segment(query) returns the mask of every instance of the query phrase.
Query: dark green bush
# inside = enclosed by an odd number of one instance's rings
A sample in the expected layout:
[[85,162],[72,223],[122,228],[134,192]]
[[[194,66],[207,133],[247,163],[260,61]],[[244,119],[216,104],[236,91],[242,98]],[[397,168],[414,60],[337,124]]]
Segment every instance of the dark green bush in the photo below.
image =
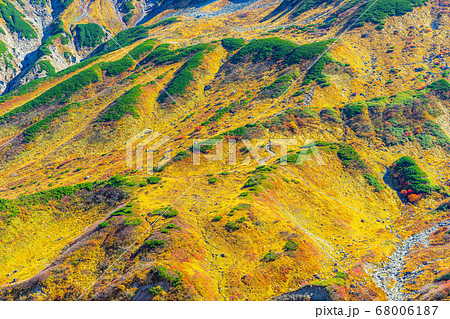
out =
[[233,107],[230,106],[217,110],[215,115],[211,116],[208,120],[202,123],[202,125],[208,125],[215,122],[219,120],[226,114],[230,112],[232,108]]
[[450,83],[445,79],[441,79],[439,80],[434,82],[427,86],[427,88],[440,94],[450,92]]
[[193,56],[186,62],[168,85],[165,91],[158,98],[159,103],[166,101],[170,96],[181,95],[188,87],[194,79],[194,72],[202,63],[204,59],[204,53],[200,51]]
[[78,106],[78,104],[74,103],[76,104],[70,104],[58,110],[42,120],[34,124],[28,128],[23,132],[24,138],[24,142],[28,143],[29,142],[33,141],[38,133],[43,131],[47,129],[52,121],[67,113],[73,106]]
[[271,84],[262,89],[263,96],[266,96],[270,98],[277,98],[279,97],[288,90],[291,85],[291,83],[295,80],[298,75],[293,72],[289,73],[281,76]]
[[16,8],[12,3],[7,0],[2,0],[0,3],[0,14],[5,22],[7,27],[13,32],[17,33],[22,37],[26,39],[30,39],[37,38],[37,33],[30,24],[23,19],[23,14],[19,11]]
[[367,180],[368,184],[374,187],[375,189],[375,191],[379,192],[383,190],[385,188],[381,183],[374,175],[370,174],[364,174],[365,179]]
[[17,115],[28,112],[46,105],[49,105],[53,103],[66,101],[76,92],[84,88],[89,84],[98,82],[99,78],[94,68],[90,68],[81,72],[62,82],[51,88],[32,100],[16,108],[0,117],[0,123],[9,121],[15,118]]
[[362,113],[366,106],[364,102],[358,102],[360,101],[356,102],[350,103],[344,106],[343,112],[347,119],[351,118]]
[[153,176],[149,177],[147,180],[148,184],[157,184],[161,181],[161,177]]
[[339,149],[337,153],[338,156],[341,161],[346,168],[361,169],[365,169],[367,168],[365,162],[361,159],[359,155],[353,148],[353,147],[347,144],[339,144]]
[[104,113],[100,115],[97,121],[100,122],[104,122],[117,121],[123,118],[127,114],[131,115],[135,117],[140,117],[136,111],[136,106],[139,100],[141,93],[140,85],[138,85],[129,90],[115,101],[112,106],[108,107],[108,109]]
[[408,156],[404,156],[396,161],[390,168],[390,182],[392,187],[398,191],[407,190],[411,189],[415,194],[429,194],[434,191],[439,191],[441,188],[437,185],[432,184],[425,172],[418,166],[412,158]]
[[172,285],[174,287],[178,287],[181,283],[182,278],[182,274],[178,271],[173,272],[162,266],[156,266],[152,271],[156,276],[157,281],[158,280],[162,280],[166,281]]
[[260,39],[251,41],[235,54],[234,54],[230,61],[235,64],[243,61],[247,57],[253,62],[258,62],[266,60],[270,58],[274,61],[279,61],[283,59],[295,49],[297,45],[290,41],[284,40],[279,38],[273,37],[274,38]]
[[171,24],[177,21],[177,18],[170,18],[161,21],[150,26],[144,26],[140,25],[135,27],[129,28],[120,32],[112,39],[107,41],[98,47],[93,51],[92,56],[97,55],[103,55],[120,49],[130,45],[141,39],[147,38],[149,30],[157,27],[166,25]]
[[147,40],[137,46],[128,53],[129,57],[130,55],[132,59],[137,60],[145,53],[152,51],[154,47],[155,41],[156,40],[151,39],[149,40]]
[[92,56],[97,55],[103,55],[120,49],[132,44],[137,41],[144,38],[148,37],[148,30],[151,28],[140,25],[132,28],[129,28],[120,32],[112,39],[105,42],[99,46],[93,51]]
[[299,46],[293,50],[293,52],[287,57],[286,62],[289,65],[296,64],[304,60],[310,60],[321,54],[326,51],[327,47],[328,41],[321,41],[315,43],[307,44]]
[[105,34],[101,26],[95,23],[90,23],[86,24],[78,24],[75,28],[76,37],[75,38],[77,42],[80,47],[94,47],[102,43]]
[[230,232],[238,230],[240,227],[240,225],[233,222],[227,222],[225,226],[225,229]]
[[132,209],[128,207],[123,207],[125,208],[122,208],[118,210],[111,214],[111,216],[117,216],[128,215],[133,213]]
[[176,217],[179,213],[177,210],[171,207],[167,207],[165,208],[156,209],[149,214],[153,216],[156,215],[164,216],[162,217],[166,218],[171,218]]
[[383,25],[384,21],[387,17],[394,16],[398,16],[403,15],[413,10],[414,7],[421,6],[429,0],[369,0],[362,6],[359,12],[363,14],[359,15],[358,13],[355,17],[355,20],[357,16],[359,21],[352,26],[354,28],[363,26],[366,22],[370,22]]
[[176,162],[177,162],[189,157],[190,155],[190,153],[186,151],[181,151],[176,155],[174,156],[173,161]]
[[93,57],[95,58],[91,58],[77,64],[75,64],[63,70],[56,73],[55,77],[61,77],[68,74],[72,73],[82,68],[83,68],[99,59],[99,57]]
[[99,223],[98,227],[101,229],[105,228],[111,225],[109,223],[108,221],[104,221],[104,222]]
[[116,76],[124,72],[128,69],[132,67],[134,65],[134,61],[127,55],[122,58],[118,60],[110,62],[105,62],[100,64],[102,71],[105,71],[105,75],[111,77]]
[[435,279],[435,282],[447,281],[450,280],[450,273],[446,273],[448,274],[445,274]]
[[46,75],[49,76],[51,76],[55,74],[55,69],[51,63],[50,61],[46,60],[42,60],[38,62],[38,64],[42,70],[46,71]]
[[134,183],[128,180],[128,178],[122,175],[117,175],[110,178],[107,183],[109,185],[116,187],[126,186],[131,187],[135,185]]
[[266,254],[263,258],[264,261],[269,262],[275,261],[278,257],[278,256],[279,255],[274,252],[270,252]]
[[293,251],[297,250],[299,245],[297,245],[299,244],[293,241],[289,241],[285,243],[284,249],[287,251]]
[[243,47],[245,45],[245,41],[244,39],[226,38],[221,40],[222,45],[227,51],[232,52],[236,51]]
[[153,239],[154,240],[149,240],[145,241],[145,244],[150,248],[164,247],[165,241],[161,240]]

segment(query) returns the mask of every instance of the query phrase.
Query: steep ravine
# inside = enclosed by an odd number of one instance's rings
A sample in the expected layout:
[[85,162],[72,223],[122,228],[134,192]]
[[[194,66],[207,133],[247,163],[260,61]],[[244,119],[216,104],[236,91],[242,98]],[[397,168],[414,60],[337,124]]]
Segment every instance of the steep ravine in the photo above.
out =
[[420,274],[420,269],[416,269],[414,272],[402,273],[402,271],[405,265],[405,258],[409,255],[416,244],[422,245],[428,248],[430,235],[442,227],[450,226],[450,220],[440,222],[434,226],[407,238],[402,243],[389,258],[388,262],[384,264],[382,268],[374,267],[373,266],[371,274],[377,286],[381,288],[386,294],[388,300],[393,301],[403,301],[408,298],[408,294],[403,291],[403,289],[407,281],[412,280]]

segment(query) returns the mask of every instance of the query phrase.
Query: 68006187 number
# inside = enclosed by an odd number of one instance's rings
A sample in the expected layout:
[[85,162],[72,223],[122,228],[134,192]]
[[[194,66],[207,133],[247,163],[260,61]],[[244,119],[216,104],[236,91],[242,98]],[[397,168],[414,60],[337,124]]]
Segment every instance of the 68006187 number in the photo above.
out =
[[376,306],[376,315],[383,315],[387,316],[394,315],[392,316],[401,315],[415,315],[419,316],[423,315],[428,316],[435,316],[439,306]]

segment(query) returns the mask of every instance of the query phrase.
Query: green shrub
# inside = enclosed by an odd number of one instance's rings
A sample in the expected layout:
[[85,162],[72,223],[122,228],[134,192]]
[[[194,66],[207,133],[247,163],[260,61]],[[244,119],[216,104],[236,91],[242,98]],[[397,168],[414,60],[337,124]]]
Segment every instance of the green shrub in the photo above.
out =
[[353,147],[347,144],[339,144],[339,149],[337,153],[338,157],[346,168],[361,169],[366,169],[366,165],[364,161],[360,158],[359,154],[353,149]]
[[155,167],[154,166],[153,171],[158,173],[164,171],[166,167],[167,166],[163,166],[159,167]]
[[209,178],[208,181],[210,184],[214,184],[219,180],[217,178],[213,177],[211,178]]
[[64,9],[68,8],[73,2],[75,0],[60,0],[60,1],[62,4]]
[[130,68],[134,65],[134,61],[128,56],[127,55],[122,58],[118,60],[110,62],[105,62],[100,64],[102,71],[105,71],[105,75],[111,77],[116,76],[124,72]]
[[139,116],[136,110],[136,106],[140,98],[141,92],[141,86],[137,85],[128,91],[116,100],[104,113],[100,115],[97,121],[100,122],[104,122],[117,121],[123,118],[127,114],[131,115],[135,117],[139,117]]
[[160,232],[166,234],[167,234],[171,231],[169,230],[175,229],[179,230],[180,228],[174,224],[169,224],[167,225],[162,228],[161,228]]
[[278,256],[279,255],[274,252],[270,252],[266,254],[263,258],[264,261],[269,262],[275,261],[278,257]]
[[258,62],[266,60],[270,58],[274,61],[279,61],[283,59],[294,50],[297,46],[293,42],[274,37],[273,38],[261,39],[251,41],[235,54],[231,57],[231,62],[235,64],[243,61],[247,57],[253,62]]
[[337,123],[342,123],[342,118],[341,120],[340,114],[336,109],[332,108],[325,108],[321,110],[319,116],[320,114],[321,119],[325,121]]
[[125,186],[132,187],[135,185],[134,183],[129,181],[128,178],[122,175],[117,175],[112,177],[108,180],[107,184],[112,186],[117,187]]
[[171,284],[174,287],[178,287],[181,283],[182,278],[182,274],[178,271],[173,272],[162,266],[156,266],[153,270],[152,272],[156,275],[157,279],[162,280],[164,280]]
[[202,123],[202,125],[208,125],[215,122],[219,120],[226,114],[230,112],[232,108],[231,104],[230,106],[226,107],[223,108],[216,111],[215,115],[211,116],[208,120]]
[[240,225],[233,222],[227,222],[225,226],[226,230],[230,232],[238,230],[240,227]]
[[99,46],[93,51],[92,56],[97,55],[103,55],[120,49],[130,45],[139,40],[148,37],[148,30],[151,28],[140,25],[135,27],[124,30],[118,33],[114,38],[109,40],[105,42]]
[[186,151],[181,151],[176,155],[174,156],[173,161],[176,162],[180,161],[190,156],[190,153]]
[[149,40],[147,40],[137,46],[131,50],[128,54],[132,59],[137,60],[145,53],[152,51],[154,47],[155,41],[156,40],[151,39]]
[[89,23],[87,24],[78,24],[75,28],[76,37],[75,38],[77,42],[80,47],[88,47],[92,48],[102,43],[105,34],[102,27],[95,23]]
[[317,7],[324,3],[329,4],[333,2],[333,0],[308,0],[300,1],[296,0],[298,1],[292,1],[290,2],[294,2],[295,6],[296,4],[300,4],[293,13],[294,16],[298,16],[305,12]]
[[443,275],[439,277],[434,280],[436,282],[446,281],[450,280],[450,272],[448,273]]
[[42,60],[38,62],[38,64],[41,69],[42,70],[46,71],[46,75],[49,76],[51,76],[55,74],[55,69],[51,63],[50,61],[46,60]]
[[366,104],[363,102],[358,102],[360,101],[356,102],[350,103],[344,106],[343,112],[345,115],[347,119],[351,118],[357,115],[361,114],[366,107]]
[[117,210],[110,215],[112,216],[119,216],[128,215],[133,213],[133,210],[130,208],[128,207],[124,207],[120,209],[118,210]]
[[212,220],[212,222],[217,222],[221,220],[222,218],[222,216],[214,216]]
[[439,191],[441,188],[437,185],[432,184],[425,172],[418,166],[412,158],[408,156],[404,156],[396,161],[390,168],[389,176],[390,175],[389,180],[393,188],[399,191],[407,190],[411,189],[414,194],[429,194],[434,191]]
[[149,240],[145,241],[145,244],[150,248],[164,247],[165,243],[166,242],[162,240],[152,239],[154,240]]
[[441,79],[439,80],[434,82],[427,86],[427,88],[440,94],[450,92],[450,83],[445,79]]
[[284,249],[287,251],[293,251],[297,250],[299,245],[297,245],[299,244],[293,241],[289,241],[285,243]]
[[149,293],[154,297],[162,293],[163,289],[162,288],[158,286],[159,287],[153,287],[149,289]]
[[134,218],[127,217],[125,220],[124,225],[127,226],[134,226],[142,224],[144,222],[141,219],[136,217]]
[[161,181],[161,177],[153,176],[149,177],[147,180],[148,184],[157,184]]
[[222,45],[227,51],[232,52],[236,51],[243,47],[245,43],[245,40],[243,39],[227,38],[225,38],[221,40]]
[[178,21],[178,18],[176,17],[171,17],[173,18],[168,18],[158,22],[149,26],[149,29],[153,29],[158,27],[160,26],[164,26],[172,24]]
[[270,98],[277,98],[281,96],[283,94],[290,88],[291,84],[295,79],[298,75],[296,73],[292,72],[281,76],[271,84],[262,89],[263,96],[266,96]]
[[0,103],[2,103],[14,97],[15,96],[19,96],[30,93],[36,90],[42,82],[46,81],[47,78],[42,78],[34,80],[33,80],[1,96],[0,97]]
[[[362,6],[358,14],[354,17],[359,20],[351,27],[354,28],[363,26],[367,22],[371,22],[383,26],[385,18],[392,16],[398,16],[403,15],[413,10],[414,7],[421,6],[429,0],[369,0]],[[360,16],[359,13],[363,13]]]
[[135,27],[129,28],[120,32],[112,39],[105,42],[98,47],[93,51],[92,56],[99,55],[103,55],[120,49],[130,45],[137,41],[148,37],[148,31],[159,26],[171,24],[177,21],[177,18],[170,18],[161,21],[150,26],[146,26],[140,25]]
[[0,3],[0,14],[5,22],[7,27],[13,32],[17,33],[22,37],[26,39],[30,39],[37,38],[37,33],[30,24],[23,19],[23,14],[19,11],[16,8],[12,3],[7,0],[2,0]]
[[194,79],[194,72],[202,63],[205,57],[204,53],[200,51],[193,56],[186,62],[168,85],[165,91],[158,98],[158,102],[162,103],[167,100],[170,96],[181,95],[188,87]]
[[374,187],[375,189],[375,191],[379,192],[383,190],[385,188],[374,175],[370,174],[364,174],[365,179],[367,180],[368,184]]
[[74,104],[70,104],[58,110],[42,120],[34,124],[28,128],[24,131],[23,130],[24,142],[27,143],[33,141],[38,133],[43,131],[47,129],[52,121],[67,113],[73,106],[79,106],[79,104],[75,103]]
[[45,105],[49,105],[56,102],[62,102],[67,100],[76,92],[84,88],[89,84],[98,82],[99,78],[94,68],[90,68],[79,73],[64,81],[49,89],[34,99],[24,104],[1,116],[0,117],[0,123],[9,121],[19,114],[26,113]]
[[93,57],[77,64],[75,64],[63,70],[58,72],[55,76],[56,78],[61,77],[68,74],[72,73],[82,68],[83,68],[99,59],[99,57]]
[[105,222],[102,222],[97,226],[101,229],[105,228],[111,225],[109,223],[108,221],[103,221]]
[[201,43],[199,44],[190,46],[185,48],[181,48],[173,51],[169,50],[169,45],[161,45],[157,52],[153,52],[149,55],[154,61],[155,65],[161,65],[167,63],[175,63],[179,62],[188,57],[191,57],[200,52],[209,52],[215,47],[210,43]]
[[251,206],[250,204],[245,203],[241,203],[239,204],[232,209],[232,212],[237,211],[246,210],[250,210]]
[[301,45],[294,49],[291,54],[287,57],[286,62],[289,65],[297,64],[303,60],[311,60],[313,59],[327,50],[328,41],[321,41],[314,43]]
[[153,216],[157,215],[162,216],[165,218],[171,218],[175,217],[179,214],[177,210],[171,207],[168,207],[164,208],[156,209],[149,214]]
[[135,9],[135,7],[132,2],[131,0],[127,0],[123,5],[123,10],[126,14],[127,13]]

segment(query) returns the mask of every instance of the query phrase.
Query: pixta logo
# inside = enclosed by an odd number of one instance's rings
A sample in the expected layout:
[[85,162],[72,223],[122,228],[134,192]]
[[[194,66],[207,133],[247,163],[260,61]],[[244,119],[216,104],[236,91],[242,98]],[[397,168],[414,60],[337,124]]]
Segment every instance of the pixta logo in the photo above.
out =
[[[155,166],[154,159],[154,152],[161,148],[172,139],[157,132],[153,132],[149,129],[146,129],[134,136],[126,142],[126,166],[133,169],[133,163],[135,158],[135,166],[138,171],[144,171],[144,163],[145,161],[147,174],[152,174]],[[168,146],[164,158],[160,160],[156,167],[160,168],[168,163],[172,159],[171,150]]]
[[[190,143],[191,147],[186,146],[186,150],[182,152],[192,159],[192,165],[197,166],[211,162],[221,162],[230,166],[243,165],[249,165],[256,162],[258,166],[267,164],[269,160],[278,159],[279,165],[301,165],[307,161],[313,161],[319,165],[324,165],[324,161],[320,153],[313,140],[309,139],[304,140],[292,138],[268,139],[257,139],[252,141],[244,139],[239,140],[231,138],[225,139],[195,139]],[[152,174],[155,168],[160,168],[168,163],[172,160],[172,150],[168,144],[172,139],[152,130],[144,130],[127,141],[126,146],[126,165],[130,168],[135,168],[140,171],[146,170],[147,174]],[[154,155],[156,151],[166,146],[163,158],[155,166],[154,159]],[[246,149],[245,155],[238,160],[238,150]],[[301,146],[298,152],[289,151],[290,146],[291,148]],[[269,155],[263,158],[260,152],[264,152]]]

